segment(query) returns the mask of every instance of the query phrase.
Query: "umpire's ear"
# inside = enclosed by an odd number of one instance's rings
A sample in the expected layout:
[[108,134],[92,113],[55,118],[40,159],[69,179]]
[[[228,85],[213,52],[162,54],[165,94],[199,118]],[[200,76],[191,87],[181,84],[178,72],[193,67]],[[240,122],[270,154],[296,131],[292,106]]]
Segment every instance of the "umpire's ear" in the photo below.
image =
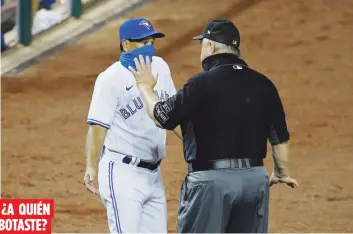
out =
[[211,54],[214,54],[216,51],[217,50],[214,42],[209,40],[208,42],[211,44],[209,45],[210,47]]

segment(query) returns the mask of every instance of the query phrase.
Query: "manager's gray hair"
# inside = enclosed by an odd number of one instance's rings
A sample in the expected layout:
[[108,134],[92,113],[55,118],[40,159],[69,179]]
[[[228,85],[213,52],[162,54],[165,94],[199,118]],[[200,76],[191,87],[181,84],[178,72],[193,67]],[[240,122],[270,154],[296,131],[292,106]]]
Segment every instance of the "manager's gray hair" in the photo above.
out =
[[233,54],[239,57],[240,55],[240,50],[237,48],[233,46],[223,44],[206,38],[204,38],[205,42],[205,43],[209,42],[213,44],[214,44],[215,48],[215,52],[216,54],[223,53],[228,53]]

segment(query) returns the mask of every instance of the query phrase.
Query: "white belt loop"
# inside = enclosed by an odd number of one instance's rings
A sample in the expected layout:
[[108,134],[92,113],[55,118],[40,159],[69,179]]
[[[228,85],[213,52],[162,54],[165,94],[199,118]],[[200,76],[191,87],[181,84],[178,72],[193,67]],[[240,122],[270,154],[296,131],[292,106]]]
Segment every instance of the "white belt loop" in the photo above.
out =
[[242,160],[241,159],[237,159],[238,161],[239,168],[242,168],[243,164],[242,166]]
[[247,169],[248,168],[250,168],[250,163],[249,159],[245,159]]

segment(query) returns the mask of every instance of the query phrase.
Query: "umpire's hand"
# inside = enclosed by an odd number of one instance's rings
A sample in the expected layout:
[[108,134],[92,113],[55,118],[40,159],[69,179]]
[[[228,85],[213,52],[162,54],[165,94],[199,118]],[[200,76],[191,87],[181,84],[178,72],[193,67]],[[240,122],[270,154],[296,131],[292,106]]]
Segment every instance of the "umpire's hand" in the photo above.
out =
[[137,86],[141,87],[143,86],[147,86],[152,88],[153,89],[157,82],[157,78],[153,77],[152,70],[150,58],[147,55],[145,63],[143,56],[139,54],[139,59],[135,58],[134,59],[135,64],[137,71],[135,70],[130,65],[128,68],[133,74],[135,78]]
[[270,178],[270,187],[275,184],[282,183],[284,183],[293,188],[297,187],[299,186],[296,180],[290,177],[291,176],[280,177],[276,174],[273,172]]

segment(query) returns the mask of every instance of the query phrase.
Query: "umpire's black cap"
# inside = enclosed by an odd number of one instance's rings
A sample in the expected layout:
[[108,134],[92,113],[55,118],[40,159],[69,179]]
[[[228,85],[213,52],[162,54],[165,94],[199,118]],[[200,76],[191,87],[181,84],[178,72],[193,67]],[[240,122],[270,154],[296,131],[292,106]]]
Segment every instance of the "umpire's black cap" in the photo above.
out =
[[239,48],[240,44],[240,35],[239,31],[231,21],[227,20],[211,20],[207,25],[204,32],[200,35],[192,38],[195,40],[201,40],[205,38],[227,45],[233,46],[237,48]]

